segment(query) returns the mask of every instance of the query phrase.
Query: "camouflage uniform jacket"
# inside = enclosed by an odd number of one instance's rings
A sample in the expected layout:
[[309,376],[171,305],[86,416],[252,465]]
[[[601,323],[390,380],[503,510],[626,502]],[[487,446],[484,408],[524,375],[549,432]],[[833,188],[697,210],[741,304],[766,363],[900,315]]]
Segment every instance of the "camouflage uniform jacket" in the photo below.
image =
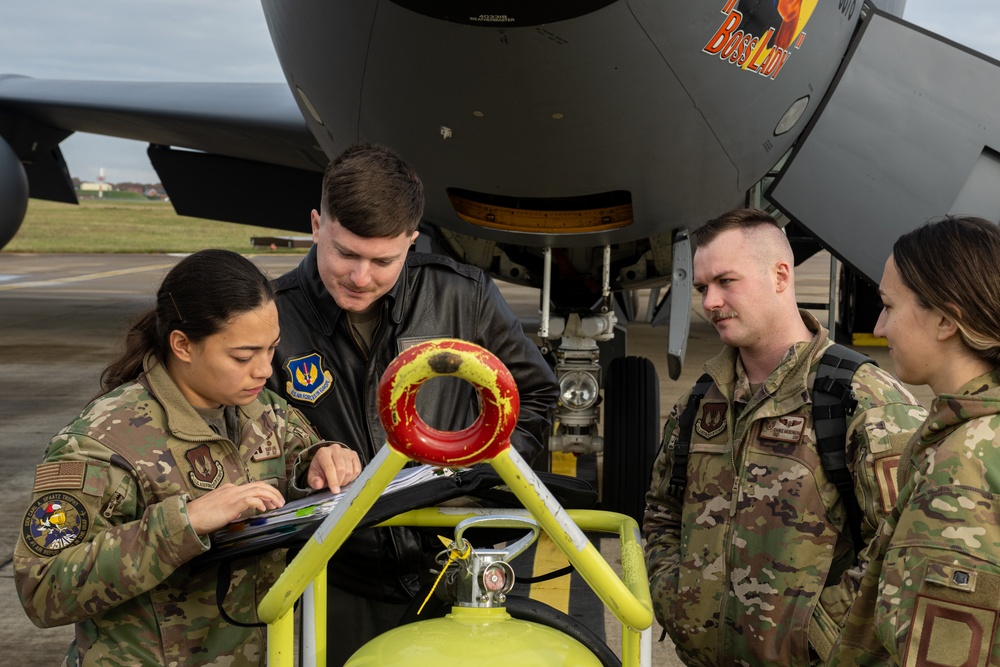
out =
[[[217,566],[195,567],[187,562],[209,548],[209,538],[197,535],[188,521],[186,503],[227,482],[238,484],[254,480],[270,481],[288,498],[306,494],[288,483],[303,471],[319,440],[301,414],[266,389],[254,403],[238,408],[240,443],[215,434],[185,399],[162,365],[147,358],[145,374],[97,399],[50,441],[43,463],[36,468],[32,502],[25,515],[14,556],[16,588],[26,613],[40,628],[76,623],[75,641],[70,645],[65,665],[265,665],[266,656],[264,629],[233,626],[221,618],[216,600]],[[284,567],[284,551],[231,562],[232,579],[224,605],[229,616],[244,623],[256,622],[256,606]]]
[[[812,341],[796,343],[753,396],[736,349],[728,347],[704,366],[716,383],[702,400],[694,424],[683,504],[667,492],[673,461],[673,448],[687,395],[676,404],[664,427],[664,445],[654,465],[643,528],[647,539],[646,554],[655,614],[675,643],[679,656],[688,665],[807,665],[828,654],[857,587],[844,573],[856,562],[837,488],[827,480],[816,449],[811,408],[811,387],[824,350],[830,345],[826,331],[810,314],[802,312],[803,319],[814,334]],[[927,415],[908,391],[883,370],[865,363],[855,373],[851,383],[858,402],[848,422],[846,451],[864,521],[862,529],[866,541],[872,539],[880,518],[893,506],[895,466],[906,442]]]
[[1000,665],[1000,462],[1000,369],[967,382],[955,395],[940,395],[932,405],[931,414],[918,435],[910,443],[899,466],[899,499],[871,547],[871,561],[831,663],[837,665]]

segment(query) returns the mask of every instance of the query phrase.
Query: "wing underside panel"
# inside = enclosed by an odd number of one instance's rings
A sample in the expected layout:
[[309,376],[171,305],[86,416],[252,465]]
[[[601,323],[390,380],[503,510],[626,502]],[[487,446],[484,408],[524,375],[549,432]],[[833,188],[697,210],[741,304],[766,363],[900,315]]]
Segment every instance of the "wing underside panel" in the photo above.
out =
[[995,101],[1000,85],[1000,67],[996,61],[886,14],[876,12],[865,22],[830,93],[793,153],[785,168],[767,195],[783,211],[818,237],[834,254],[876,283],[896,238],[929,219],[949,213],[978,215],[996,221],[1000,219],[1000,118]]

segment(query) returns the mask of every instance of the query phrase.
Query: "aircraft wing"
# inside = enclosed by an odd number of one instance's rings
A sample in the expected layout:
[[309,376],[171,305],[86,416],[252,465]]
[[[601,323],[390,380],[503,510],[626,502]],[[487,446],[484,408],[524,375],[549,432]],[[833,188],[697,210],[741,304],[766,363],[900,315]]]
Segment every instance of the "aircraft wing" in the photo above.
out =
[[1000,112],[995,101],[1000,85],[1000,62],[887,14],[876,12],[865,21],[824,103],[814,117],[767,196],[790,217],[818,237],[840,259],[875,283],[880,281],[884,263],[897,237],[926,221],[929,215],[972,214],[1000,221]]
[[[328,161],[308,129],[287,84],[173,83],[43,80],[17,76],[1,76],[0,81],[0,135],[25,165],[31,197],[76,202],[69,175],[57,144],[73,132],[78,131],[149,142],[149,155],[179,214],[296,230],[308,229],[309,210],[318,202],[322,171]],[[251,195],[268,189],[284,193],[265,207]]]

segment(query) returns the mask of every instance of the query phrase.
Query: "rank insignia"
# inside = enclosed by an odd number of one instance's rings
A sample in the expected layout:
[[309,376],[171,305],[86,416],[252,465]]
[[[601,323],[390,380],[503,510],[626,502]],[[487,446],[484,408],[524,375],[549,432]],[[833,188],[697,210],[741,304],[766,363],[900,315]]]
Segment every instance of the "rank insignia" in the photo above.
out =
[[211,490],[216,488],[224,475],[224,471],[219,461],[212,458],[211,451],[207,444],[203,444],[186,452],[186,457],[192,468],[188,474],[192,484],[198,488]]
[[259,462],[276,458],[281,457],[281,449],[277,444],[269,440],[260,445],[251,457],[251,460],[255,462]]
[[702,407],[701,414],[695,421],[695,430],[701,435],[707,439],[711,439],[723,432],[726,427],[726,413],[727,407],[726,403],[704,403]]
[[90,527],[89,515],[84,504],[72,495],[62,492],[46,493],[34,501],[25,514],[22,526],[22,537],[27,547],[35,554],[42,557],[52,557],[65,548],[83,541]]
[[305,356],[289,359],[284,366],[288,379],[286,383],[286,395],[297,400],[315,404],[333,385],[332,374],[323,368],[323,358],[317,353],[312,353]]

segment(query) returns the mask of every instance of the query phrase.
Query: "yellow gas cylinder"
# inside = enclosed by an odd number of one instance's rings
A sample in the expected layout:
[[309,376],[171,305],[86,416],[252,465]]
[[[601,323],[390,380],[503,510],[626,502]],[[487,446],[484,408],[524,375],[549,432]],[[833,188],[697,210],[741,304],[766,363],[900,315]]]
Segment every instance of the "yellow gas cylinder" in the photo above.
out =
[[440,667],[444,665],[486,667],[601,667],[601,663],[593,653],[577,640],[552,628],[528,621],[512,618],[503,607],[484,608],[455,606],[447,616],[413,623],[398,627],[371,640],[349,659],[345,667]]

